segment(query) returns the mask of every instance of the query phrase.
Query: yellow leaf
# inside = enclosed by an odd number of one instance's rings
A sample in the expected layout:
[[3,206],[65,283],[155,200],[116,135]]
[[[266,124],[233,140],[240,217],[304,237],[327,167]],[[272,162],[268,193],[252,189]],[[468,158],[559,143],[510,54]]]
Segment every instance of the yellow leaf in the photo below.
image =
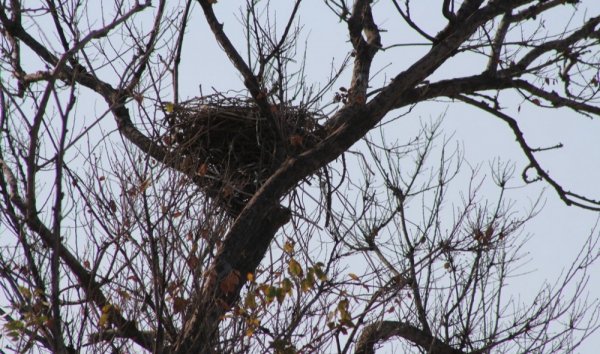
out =
[[359,281],[359,277],[357,275],[353,273],[349,273],[348,275],[352,280]]
[[168,286],[166,290],[170,295],[174,295],[176,290],[181,286],[179,282],[172,281]]
[[249,272],[246,277],[247,279],[247,281],[252,282],[254,282],[255,279],[253,273]]
[[245,307],[250,309],[254,309],[257,307],[256,298],[255,294],[252,292],[248,292],[250,293],[247,293],[245,298],[244,305]]
[[100,317],[99,322],[100,323],[98,323],[100,327],[106,327],[108,324],[109,318],[109,314],[107,313],[103,313]]
[[32,295],[31,291],[27,288],[23,286],[19,286],[19,290],[22,296],[26,298],[26,299],[30,299],[32,296]]
[[249,325],[256,327],[260,325],[260,320],[256,317],[252,317],[247,321]]
[[337,307],[338,311],[347,311],[348,305],[349,305],[349,301],[347,299],[343,299],[338,303]]
[[285,298],[285,293],[282,288],[278,288],[276,292],[276,297],[279,304],[281,304]]
[[267,295],[269,287],[267,284],[260,284],[258,287],[259,290],[262,291],[265,296]]
[[173,113],[174,111],[175,106],[174,105],[172,102],[166,102],[164,107],[167,113]]
[[135,99],[138,104],[142,104],[144,98],[142,94],[138,93],[134,93],[133,96],[134,100]]
[[285,278],[281,283],[281,289],[285,292],[283,293],[291,295],[292,293],[293,284],[291,280],[289,278]]
[[310,281],[312,280],[308,278],[301,280],[301,288],[303,292],[306,292],[312,289],[314,285],[314,282]]
[[292,276],[301,277],[302,277],[303,273],[303,271],[301,265],[293,258],[291,258],[288,265],[289,267],[289,272]]
[[288,241],[286,241],[284,245],[283,249],[285,253],[289,254],[293,253],[294,248],[294,244],[292,242]]
[[117,289],[117,293],[118,293],[120,297],[122,297],[125,301],[130,299],[131,297],[131,295],[126,291],[121,289]]
[[317,277],[320,281],[325,281],[327,280],[327,276],[319,264],[318,264],[314,266],[314,272]]
[[222,188],[222,193],[225,198],[228,198],[232,196],[234,192],[234,191],[233,187],[228,184]]

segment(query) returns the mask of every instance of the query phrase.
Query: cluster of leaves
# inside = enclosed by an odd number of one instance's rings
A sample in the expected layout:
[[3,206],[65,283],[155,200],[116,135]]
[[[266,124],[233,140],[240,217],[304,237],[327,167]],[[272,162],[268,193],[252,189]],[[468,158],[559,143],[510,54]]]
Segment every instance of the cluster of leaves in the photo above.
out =
[[247,274],[248,287],[244,298],[239,307],[234,308],[233,314],[244,317],[247,325],[246,336],[251,338],[255,332],[260,329],[260,319],[269,311],[271,306],[281,306],[286,299],[290,299],[294,297],[294,292],[301,293],[307,293],[316,289],[318,285],[327,282],[328,278],[324,269],[324,264],[319,262],[304,269],[299,261],[294,258],[294,242],[288,239],[283,246],[284,256],[287,262],[287,275],[282,272],[278,272],[269,282],[258,282],[252,273]]
[[22,297],[22,301],[19,305],[14,305],[20,315],[20,319],[15,319],[7,321],[4,325],[5,334],[15,342],[27,337],[23,334],[30,333],[35,333],[50,328],[53,324],[50,314],[50,304],[44,297],[44,292],[38,289],[32,290],[24,286],[19,286],[19,292]]

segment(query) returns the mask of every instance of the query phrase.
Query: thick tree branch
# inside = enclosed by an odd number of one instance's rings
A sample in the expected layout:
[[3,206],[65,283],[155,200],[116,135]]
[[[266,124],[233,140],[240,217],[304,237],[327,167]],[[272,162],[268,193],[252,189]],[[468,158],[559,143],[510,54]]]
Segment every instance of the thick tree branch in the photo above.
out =
[[445,36],[444,41],[432,47],[430,51],[406,70],[399,74],[368,103],[368,108],[371,113],[368,118],[377,121],[394,107],[400,105],[400,99],[405,92],[411,88],[416,86],[430,75],[446,61],[460,46],[465,41],[483,24],[513,8],[527,3],[531,1],[523,0],[508,0],[500,2],[493,2],[482,8],[477,11],[477,15],[470,16],[458,26],[452,27]]
[[512,21],[511,11],[508,11],[503,17],[496,32],[496,34],[491,45],[491,53],[486,70],[488,73],[492,74],[496,73],[500,62],[500,58],[502,47],[506,38],[507,33],[509,28]]
[[587,104],[581,101],[577,101],[573,99],[563,97],[554,91],[550,92],[544,90],[528,82],[529,81],[518,79],[520,80],[513,80],[513,86],[528,92],[533,95],[544,99],[551,103],[553,107],[567,107],[577,112],[584,113],[588,113],[596,116],[600,116],[600,107]]
[[398,321],[379,321],[365,327],[356,345],[355,354],[375,354],[375,345],[384,342],[393,337],[400,337],[409,341],[418,346],[427,353],[436,354],[465,354],[465,352],[454,348],[440,340],[409,324]]
[[206,287],[201,294],[197,294],[193,309],[183,328],[181,335],[172,349],[174,353],[213,353],[212,344],[219,324],[224,314],[229,311],[238,299],[241,289],[245,283],[247,274],[255,271],[267,250],[275,234],[290,218],[290,211],[277,205],[261,205],[262,218],[254,220],[251,226],[244,232],[228,233],[218,253],[213,267],[208,273],[210,278]]
[[442,12],[443,16],[451,22],[455,20],[456,16],[454,12],[454,1],[452,0],[444,0],[442,6]]
[[574,3],[574,0],[547,0],[545,1],[540,1],[537,3],[530,6],[525,9],[518,12],[512,17],[512,22],[519,22],[531,19],[535,19],[535,17],[553,8],[561,5],[572,4]]
[[567,107],[577,112],[596,116],[600,116],[600,107],[599,107],[569,98],[564,97],[553,91],[549,92],[538,87],[523,79],[512,79],[503,74],[509,72],[504,70],[499,72],[497,76],[490,76],[486,73],[462,78],[445,80],[418,86],[415,88],[407,90],[397,101],[401,103],[393,108],[399,108],[427,100],[443,97],[453,98],[460,94],[469,94],[486,91],[495,91],[516,89],[520,89],[545,100],[551,103],[553,107]]
[[531,2],[534,0],[524,0],[519,1],[511,0],[491,1],[481,9],[480,7],[483,2],[482,0],[467,0],[462,3],[461,6],[457,12],[455,20],[448,23],[448,25],[437,34],[434,39],[434,44],[444,43],[449,35],[460,30],[461,27],[470,22],[479,22],[481,19],[480,25],[488,21],[505,12]]
[[508,78],[496,77],[485,74],[471,76],[462,78],[443,80],[436,82],[424,84],[407,90],[397,100],[398,104],[392,108],[394,109],[436,98],[443,97],[448,97],[452,98],[458,94],[463,93],[467,94],[482,91],[510,89],[514,87],[513,81]]
[[510,75],[520,72],[524,72],[534,61],[550,51],[554,51],[560,53],[564,52],[569,53],[569,47],[581,40],[591,38],[596,38],[600,37],[600,29],[596,28],[600,22],[600,15],[589,19],[583,26],[565,38],[552,41],[545,42],[537,46],[526,54],[510,68],[507,72]]
[[[350,105],[357,104],[364,104],[366,101],[366,94],[369,82],[371,65],[374,57],[377,52],[381,47],[381,40],[379,30],[376,25],[373,18],[370,1],[368,0],[357,0],[354,4],[351,16],[348,21],[348,28],[351,42],[354,49],[354,63],[351,84],[348,94],[349,98],[348,100]],[[364,32],[366,38],[362,37]]]

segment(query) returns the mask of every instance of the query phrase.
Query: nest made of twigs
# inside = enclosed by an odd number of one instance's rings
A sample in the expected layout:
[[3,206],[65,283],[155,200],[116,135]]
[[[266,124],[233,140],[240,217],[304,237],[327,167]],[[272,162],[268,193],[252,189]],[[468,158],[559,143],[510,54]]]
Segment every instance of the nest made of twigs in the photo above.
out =
[[253,101],[248,99],[227,97],[220,95],[212,95],[193,99],[167,108],[166,122],[167,130],[162,139],[163,143],[190,163],[186,168],[187,172],[203,178],[202,188],[206,190],[207,194],[227,206],[233,203],[244,204],[288,156],[298,153],[303,147],[313,143],[322,135],[321,128],[317,122],[317,114],[301,107],[281,105],[269,105],[270,117],[265,117]]

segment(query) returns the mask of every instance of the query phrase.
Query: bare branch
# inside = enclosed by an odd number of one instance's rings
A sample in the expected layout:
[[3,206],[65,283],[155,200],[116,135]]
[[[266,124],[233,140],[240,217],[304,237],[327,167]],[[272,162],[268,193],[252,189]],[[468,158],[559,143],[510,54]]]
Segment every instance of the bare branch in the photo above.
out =
[[219,23],[213,10],[213,6],[212,1],[206,0],[198,0],[202,8],[208,23],[215,37],[235,67],[240,73],[244,79],[244,84],[260,108],[265,117],[270,117],[272,116],[267,97],[256,77],[240,55],[223,30],[223,24]]
[[527,170],[530,168],[536,172],[538,177],[533,180],[542,179],[552,186],[562,200],[568,205],[574,205],[591,210],[600,211],[600,201],[588,198],[576,193],[571,192],[566,190],[547,173],[541,166],[533,154],[534,149],[528,145],[524,137],[523,133],[520,129],[516,120],[494,108],[490,107],[485,103],[472,99],[466,96],[461,95],[456,98],[492,114],[507,123],[515,135],[515,137],[523,152],[529,160],[529,166],[523,172],[523,177],[525,181],[531,181],[526,176]]

